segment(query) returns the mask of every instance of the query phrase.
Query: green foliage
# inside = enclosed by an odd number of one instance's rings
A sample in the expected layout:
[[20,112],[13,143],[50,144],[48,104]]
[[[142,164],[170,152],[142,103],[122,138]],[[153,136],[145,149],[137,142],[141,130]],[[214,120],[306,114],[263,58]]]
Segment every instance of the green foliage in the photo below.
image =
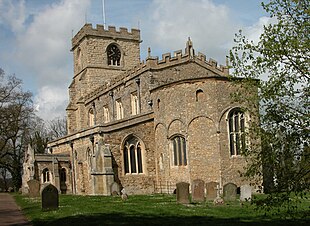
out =
[[286,217],[283,211],[277,212],[271,212],[267,217],[263,211],[257,211],[249,202],[241,203],[238,201],[226,203],[224,206],[214,206],[212,202],[197,204],[182,205],[176,203],[176,197],[173,195],[152,195],[146,196],[144,195],[130,196],[127,201],[122,201],[120,197],[84,196],[60,195],[59,205],[59,209],[54,211],[44,212],[41,209],[41,202],[40,198],[29,198],[19,195],[15,196],[15,198],[28,218],[32,221],[33,225],[125,225],[273,225],[306,225],[309,220],[309,210],[305,207],[309,203],[301,202],[301,209],[299,219],[293,219]]
[[244,80],[237,80],[244,90],[253,89],[253,80],[262,79],[255,84],[258,89],[258,96],[254,93],[242,96],[242,92],[237,92],[235,99],[248,104],[260,102],[260,116],[259,125],[252,121],[250,136],[261,136],[261,143],[247,152],[250,164],[245,175],[251,177],[259,177],[264,175],[264,190],[270,193],[263,206],[286,205],[290,211],[290,193],[295,193],[302,197],[303,191],[309,190],[310,181],[309,176],[310,172],[309,149],[310,110],[309,85],[310,80],[309,69],[310,58],[309,23],[310,4],[309,0],[271,0],[268,4],[262,3],[263,8],[269,13],[272,22],[266,26],[257,43],[246,38],[241,31],[236,35],[235,41],[236,45],[230,52],[230,58],[233,70],[233,77],[240,77]]

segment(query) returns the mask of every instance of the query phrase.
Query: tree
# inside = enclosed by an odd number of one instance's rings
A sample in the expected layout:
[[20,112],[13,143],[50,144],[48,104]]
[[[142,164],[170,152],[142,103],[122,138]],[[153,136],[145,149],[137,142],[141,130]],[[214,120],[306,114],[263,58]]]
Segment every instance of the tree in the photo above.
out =
[[30,130],[31,120],[33,116],[32,95],[30,92],[24,92],[21,87],[22,82],[14,76],[6,76],[2,68],[0,71],[0,168],[6,169],[11,174],[15,190],[17,190],[21,185],[22,162],[24,155],[24,150],[28,142],[27,138]]
[[67,135],[67,122],[65,117],[58,117],[48,122],[47,127],[48,132],[50,140],[53,140],[64,136]]
[[62,137],[66,135],[67,135],[66,123],[66,119],[65,117],[61,118],[61,117],[53,119],[50,121],[45,121],[40,118],[36,116],[35,119],[32,124],[33,130],[32,128],[32,133],[30,133],[29,142],[32,147],[36,153],[45,153],[46,151],[47,145],[49,141]]
[[[259,91],[258,95],[253,93],[245,96],[240,91],[234,96],[238,101],[250,103],[260,102],[260,124],[252,125],[253,130],[249,131],[249,136],[261,136],[261,145],[244,153],[251,162],[244,175],[251,177],[260,177],[264,174],[264,186],[270,194],[267,198],[265,204],[275,204],[280,205],[292,203],[289,195],[293,192],[300,196],[309,188],[310,163],[309,158],[309,132],[310,126],[309,121],[310,91],[309,84],[310,80],[309,69],[310,58],[309,23],[310,4],[309,0],[272,0],[267,4],[261,3],[265,10],[275,22],[265,26],[258,43],[247,39],[240,31],[236,36],[235,45],[230,52],[230,59],[233,70],[233,77],[242,77],[242,80],[237,80],[245,90],[256,84]],[[290,211],[290,205],[286,205]]]

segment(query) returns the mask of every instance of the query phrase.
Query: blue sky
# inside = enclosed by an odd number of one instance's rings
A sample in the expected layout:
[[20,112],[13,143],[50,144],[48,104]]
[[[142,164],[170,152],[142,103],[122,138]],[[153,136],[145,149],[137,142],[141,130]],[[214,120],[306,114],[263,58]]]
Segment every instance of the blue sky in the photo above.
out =
[[[72,34],[74,35],[85,23],[103,24],[102,9],[102,0],[0,0],[0,67],[10,74],[14,74],[23,80],[25,90],[30,90],[34,95],[34,100],[38,115],[45,119],[51,119],[65,114],[65,109],[68,102],[68,93],[67,88],[73,78],[72,54],[70,50]],[[260,5],[260,0],[105,0],[105,6],[106,24],[118,27],[137,28],[141,29],[141,60],[145,59],[148,47],[152,48],[152,55],[161,57],[161,54],[185,48],[185,43],[188,37],[192,39],[196,52],[201,52],[223,64],[226,56],[233,43],[234,34],[241,28],[248,37],[254,40],[258,39],[264,25],[271,22]]]

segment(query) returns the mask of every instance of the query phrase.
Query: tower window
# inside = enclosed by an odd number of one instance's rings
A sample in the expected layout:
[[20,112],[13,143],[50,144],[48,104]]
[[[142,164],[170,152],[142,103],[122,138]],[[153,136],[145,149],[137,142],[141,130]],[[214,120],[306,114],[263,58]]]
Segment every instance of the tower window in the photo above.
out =
[[112,45],[109,45],[107,49],[107,53],[108,65],[116,66],[120,66],[121,55],[121,51],[120,50],[115,44],[110,44]]
[[229,135],[230,147],[230,152],[231,156],[240,155],[241,151],[245,150],[246,146],[245,129],[245,115],[243,111],[240,110],[242,109],[236,108],[238,109],[234,109],[229,113],[228,118]]

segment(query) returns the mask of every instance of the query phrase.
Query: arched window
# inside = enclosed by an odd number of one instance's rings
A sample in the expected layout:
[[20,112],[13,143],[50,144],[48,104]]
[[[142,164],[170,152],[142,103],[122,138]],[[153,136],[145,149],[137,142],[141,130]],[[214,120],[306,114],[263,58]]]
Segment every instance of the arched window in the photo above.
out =
[[116,66],[120,66],[121,56],[121,52],[119,48],[114,44],[112,44],[107,47],[107,53],[108,65]]
[[132,111],[132,115],[136,115],[140,113],[139,110],[139,102],[137,92],[133,93],[131,95],[131,103]]
[[204,98],[204,94],[203,90],[200,89],[196,91],[196,102],[199,102],[203,100]]
[[111,122],[110,121],[110,117],[109,110],[108,106],[104,106],[103,108],[104,122],[105,123]]
[[118,120],[124,118],[124,111],[122,103],[120,99],[116,101],[116,119]]
[[95,124],[95,117],[93,108],[91,108],[88,113],[89,125],[90,126],[94,126]]
[[230,152],[231,156],[240,155],[243,150],[245,150],[246,146],[245,129],[245,115],[243,111],[239,108],[238,108],[231,110],[228,116],[229,137],[230,147]]
[[143,173],[143,146],[141,142],[138,138],[134,136],[129,136],[124,143],[123,151],[124,169],[125,174],[139,174]]
[[186,166],[187,164],[187,158],[186,145],[186,141],[184,137],[180,136],[176,136],[172,138],[171,143],[172,141],[173,159],[173,165],[178,166]]
[[157,99],[157,107],[159,110],[160,106],[160,99]]
[[46,167],[42,172],[43,179],[43,183],[49,182],[50,181],[49,172],[49,171]]
[[66,182],[66,169],[64,168],[63,167],[60,171],[60,182],[62,183]]

